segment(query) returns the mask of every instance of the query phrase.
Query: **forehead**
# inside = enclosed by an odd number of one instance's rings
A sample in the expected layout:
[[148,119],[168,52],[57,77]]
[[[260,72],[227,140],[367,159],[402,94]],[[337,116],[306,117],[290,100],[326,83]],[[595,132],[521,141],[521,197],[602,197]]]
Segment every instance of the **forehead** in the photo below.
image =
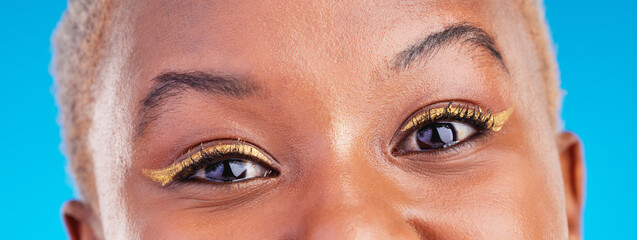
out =
[[[511,82],[520,89],[531,88],[529,78],[541,79],[538,74],[539,65],[527,31],[519,31],[526,27],[516,4],[512,1],[486,0],[456,1],[199,1],[158,1],[139,1],[131,4],[132,34],[131,54],[128,59],[128,82],[132,85],[134,102],[139,102],[152,88],[154,79],[162,73],[175,72],[206,71],[221,75],[239,76],[257,82],[264,92],[277,93],[268,97],[268,104],[278,103],[297,113],[302,105],[288,104],[289,99],[303,100],[315,107],[317,103],[337,105],[347,101],[353,108],[356,102],[368,102],[380,88],[387,88],[400,81],[386,82],[376,81],[392,77],[388,67],[397,54],[431,34],[441,31],[452,24],[469,23],[482,29],[491,36],[502,53],[511,75]],[[446,79],[442,81],[424,81],[422,87],[426,87],[432,99],[449,97],[449,92],[435,95],[442,88],[455,88],[457,95],[476,95],[497,89],[485,83],[498,77],[487,75],[496,72],[483,69],[486,65],[471,54],[454,59],[447,58],[424,71],[433,79]],[[386,91],[378,94],[375,99],[393,99],[399,91]],[[537,97],[537,92],[529,91],[515,96],[520,98]],[[334,108],[324,107],[325,115],[333,115]],[[468,79],[474,81],[475,88],[465,88]],[[415,78],[402,74],[403,78]],[[358,97],[350,92],[359,92]]]
[[[133,61],[138,67],[140,77],[147,79],[163,71],[201,69],[241,74],[271,74],[296,78],[298,74],[307,74],[313,71],[331,73],[356,59],[356,65],[347,67],[349,71],[369,70],[389,59],[400,49],[429,33],[454,23],[463,22],[476,23],[490,32],[496,32],[498,25],[511,20],[513,7],[506,1],[296,1],[192,1],[187,4],[180,1],[145,1],[133,9]],[[306,69],[300,73],[297,69]]]

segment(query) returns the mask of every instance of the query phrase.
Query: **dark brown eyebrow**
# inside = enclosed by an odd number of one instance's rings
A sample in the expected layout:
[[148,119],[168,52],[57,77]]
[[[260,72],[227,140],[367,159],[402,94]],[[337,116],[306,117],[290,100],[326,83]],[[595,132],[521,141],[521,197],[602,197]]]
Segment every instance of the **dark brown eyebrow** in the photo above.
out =
[[431,34],[419,42],[398,53],[391,63],[392,69],[399,71],[407,69],[414,64],[425,59],[429,59],[444,47],[459,42],[464,45],[485,49],[491,55],[497,59],[504,69],[508,72],[501,53],[497,48],[494,39],[484,30],[465,22],[466,23],[458,23],[447,27],[442,31]]
[[[190,72],[166,72],[154,77],[150,93],[141,101],[139,114],[141,118],[136,130],[138,136],[142,134],[148,124],[156,119],[161,113],[160,108],[167,100],[177,98],[181,93],[191,90],[207,94],[220,95],[239,99],[251,94],[258,88],[254,83],[244,78],[214,74],[198,71]],[[393,60],[391,66],[396,71],[407,69],[415,63],[431,57],[444,47],[457,42],[467,45],[487,50],[489,54],[496,58],[507,71],[502,55],[496,47],[495,40],[484,30],[467,23],[459,23],[450,26],[439,32],[430,35],[419,42],[398,53]]]
[[213,74],[199,71],[191,72],[169,72],[163,73],[153,78],[153,83],[150,91],[140,103],[140,108],[139,115],[141,118],[137,127],[137,135],[142,135],[147,125],[158,117],[162,113],[161,106],[168,100],[178,98],[181,93],[188,91],[194,91],[207,94],[218,95],[240,99],[251,94],[258,88],[253,82],[246,79],[237,77]]

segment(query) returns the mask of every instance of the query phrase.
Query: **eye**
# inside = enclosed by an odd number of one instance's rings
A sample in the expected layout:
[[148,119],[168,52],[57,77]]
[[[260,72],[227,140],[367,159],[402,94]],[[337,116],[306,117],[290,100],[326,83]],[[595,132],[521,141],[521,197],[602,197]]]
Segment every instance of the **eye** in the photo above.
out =
[[395,136],[396,141],[395,146],[392,150],[392,153],[398,155],[427,152],[436,153],[442,153],[445,148],[457,149],[455,145],[472,139],[493,132],[497,132],[501,130],[504,124],[512,114],[514,107],[508,109],[501,112],[495,113],[488,109],[483,110],[482,108],[472,103],[456,102],[443,102],[430,105],[414,113],[404,122]]
[[236,182],[259,177],[267,177],[272,174],[272,170],[269,169],[262,166],[258,163],[249,160],[237,159],[225,159],[208,164],[199,169],[195,174],[190,177],[192,179],[216,182]]
[[402,144],[400,145],[398,150],[403,153],[428,151],[432,151],[447,148],[466,140],[478,133],[477,129],[469,124],[455,121],[451,121],[447,122],[436,122],[425,125],[419,128],[415,131],[407,135]]
[[176,162],[167,167],[159,169],[144,169],[142,173],[152,180],[164,186],[177,182],[187,182],[190,180],[197,180],[203,182],[235,182],[257,178],[265,178],[276,177],[279,173],[276,161],[265,152],[256,146],[241,140],[227,140],[223,139],[210,142],[193,149],[194,152],[188,151],[188,155],[183,157],[181,161]]

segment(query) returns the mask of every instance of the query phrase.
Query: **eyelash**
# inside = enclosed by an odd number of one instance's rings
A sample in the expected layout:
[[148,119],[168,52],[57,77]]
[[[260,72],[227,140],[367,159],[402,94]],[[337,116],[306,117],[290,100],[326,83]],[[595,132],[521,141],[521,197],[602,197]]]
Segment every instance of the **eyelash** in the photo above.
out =
[[[469,145],[476,140],[484,137],[489,133],[493,131],[498,131],[503,123],[510,114],[511,109],[499,114],[505,115],[503,120],[498,120],[498,116],[494,115],[488,110],[482,110],[479,106],[469,103],[456,103],[452,101],[447,103],[445,107],[437,107],[443,104],[436,104],[432,107],[428,107],[411,115],[406,122],[402,124],[401,129],[397,134],[399,141],[392,151],[396,155],[412,155],[419,154],[436,155],[447,154],[456,151],[460,151],[462,147],[471,146]],[[446,148],[410,153],[403,152],[399,148],[403,142],[415,132],[424,127],[442,121],[456,121],[469,124],[477,130],[475,134],[467,139],[450,147]]]
[[[420,154],[435,155],[447,155],[454,151],[458,152],[463,151],[463,147],[471,147],[471,143],[491,132],[499,131],[512,112],[513,108],[492,115],[490,110],[484,111],[476,105],[469,103],[459,103],[449,102],[432,105],[411,115],[402,125],[395,137],[398,141],[392,151],[393,155],[403,155],[403,156]],[[268,176],[278,176],[279,172],[274,161],[265,153],[255,146],[240,140],[216,140],[206,145],[201,144],[195,152],[188,151],[188,156],[166,168],[154,170],[144,169],[143,174],[164,186],[174,183],[189,182],[190,178],[206,165],[234,158],[252,161],[268,169]],[[420,129],[426,126],[441,121],[455,121],[469,124],[476,129],[476,133],[462,141],[445,148],[426,151],[419,151],[407,152],[399,148],[406,139]]]
[[194,175],[194,174],[202,168],[210,164],[212,164],[226,160],[235,158],[240,159],[244,159],[257,162],[258,164],[265,165],[270,165],[264,162],[259,159],[249,155],[235,154],[218,154],[212,155],[203,149],[199,149],[195,154],[202,154],[202,159],[196,163],[192,165],[187,169],[185,171],[182,177],[176,179],[176,181],[186,182],[194,180],[190,178]]
[[205,146],[202,144],[198,147],[199,149],[193,152],[192,149],[188,151],[188,156],[174,164],[166,168],[155,170],[144,170],[143,174],[149,177],[154,181],[158,182],[163,186],[170,184],[181,182],[187,182],[191,180],[189,178],[206,165],[233,158],[249,160],[271,169],[274,176],[278,175],[278,171],[269,157],[255,146],[247,143],[242,140],[216,140],[214,145]]

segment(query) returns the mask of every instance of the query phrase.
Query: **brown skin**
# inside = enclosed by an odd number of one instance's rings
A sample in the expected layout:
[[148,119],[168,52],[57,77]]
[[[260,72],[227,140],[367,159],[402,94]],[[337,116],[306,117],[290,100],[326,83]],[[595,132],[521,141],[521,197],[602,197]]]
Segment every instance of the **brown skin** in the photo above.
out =
[[[201,71],[247,78],[258,86],[255,94],[241,98],[187,91],[164,105],[160,115],[146,127],[141,135],[106,126],[94,126],[115,132],[130,149],[130,164],[117,165],[96,178],[101,213],[96,215],[84,202],[72,201],[64,205],[63,214],[72,239],[106,239],[115,237],[110,212],[122,212],[130,220],[129,231],[144,239],[358,239],[537,239],[580,238],[580,212],[583,196],[583,167],[580,141],[571,133],[556,134],[548,111],[539,61],[517,5],[509,1],[430,1],[400,4],[389,2],[315,2],[311,3],[263,1],[211,3],[207,1],[157,1],[131,7],[131,44],[123,44],[132,54],[125,58],[120,92],[132,92],[122,108],[96,107],[96,113],[118,111],[133,129],[139,122],[140,101],[151,91],[154,77],[165,72]],[[451,100],[470,102],[497,112],[515,107],[514,113],[501,131],[468,141],[452,150],[437,154],[398,157],[391,152],[399,140],[394,136],[412,113],[428,105]],[[235,184],[186,183],[163,187],[142,174],[142,170],[163,168],[178,160],[191,148],[213,140],[238,138],[259,146],[276,160],[278,177],[255,179]],[[461,22],[469,22],[492,35],[504,59],[505,68],[484,50],[453,43],[421,63],[401,72],[387,66],[395,55],[428,35]],[[114,176],[123,176],[121,184],[110,188],[120,193],[125,207],[109,208],[109,191],[101,189]],[[103,145],[114,146],[111,139]]]

